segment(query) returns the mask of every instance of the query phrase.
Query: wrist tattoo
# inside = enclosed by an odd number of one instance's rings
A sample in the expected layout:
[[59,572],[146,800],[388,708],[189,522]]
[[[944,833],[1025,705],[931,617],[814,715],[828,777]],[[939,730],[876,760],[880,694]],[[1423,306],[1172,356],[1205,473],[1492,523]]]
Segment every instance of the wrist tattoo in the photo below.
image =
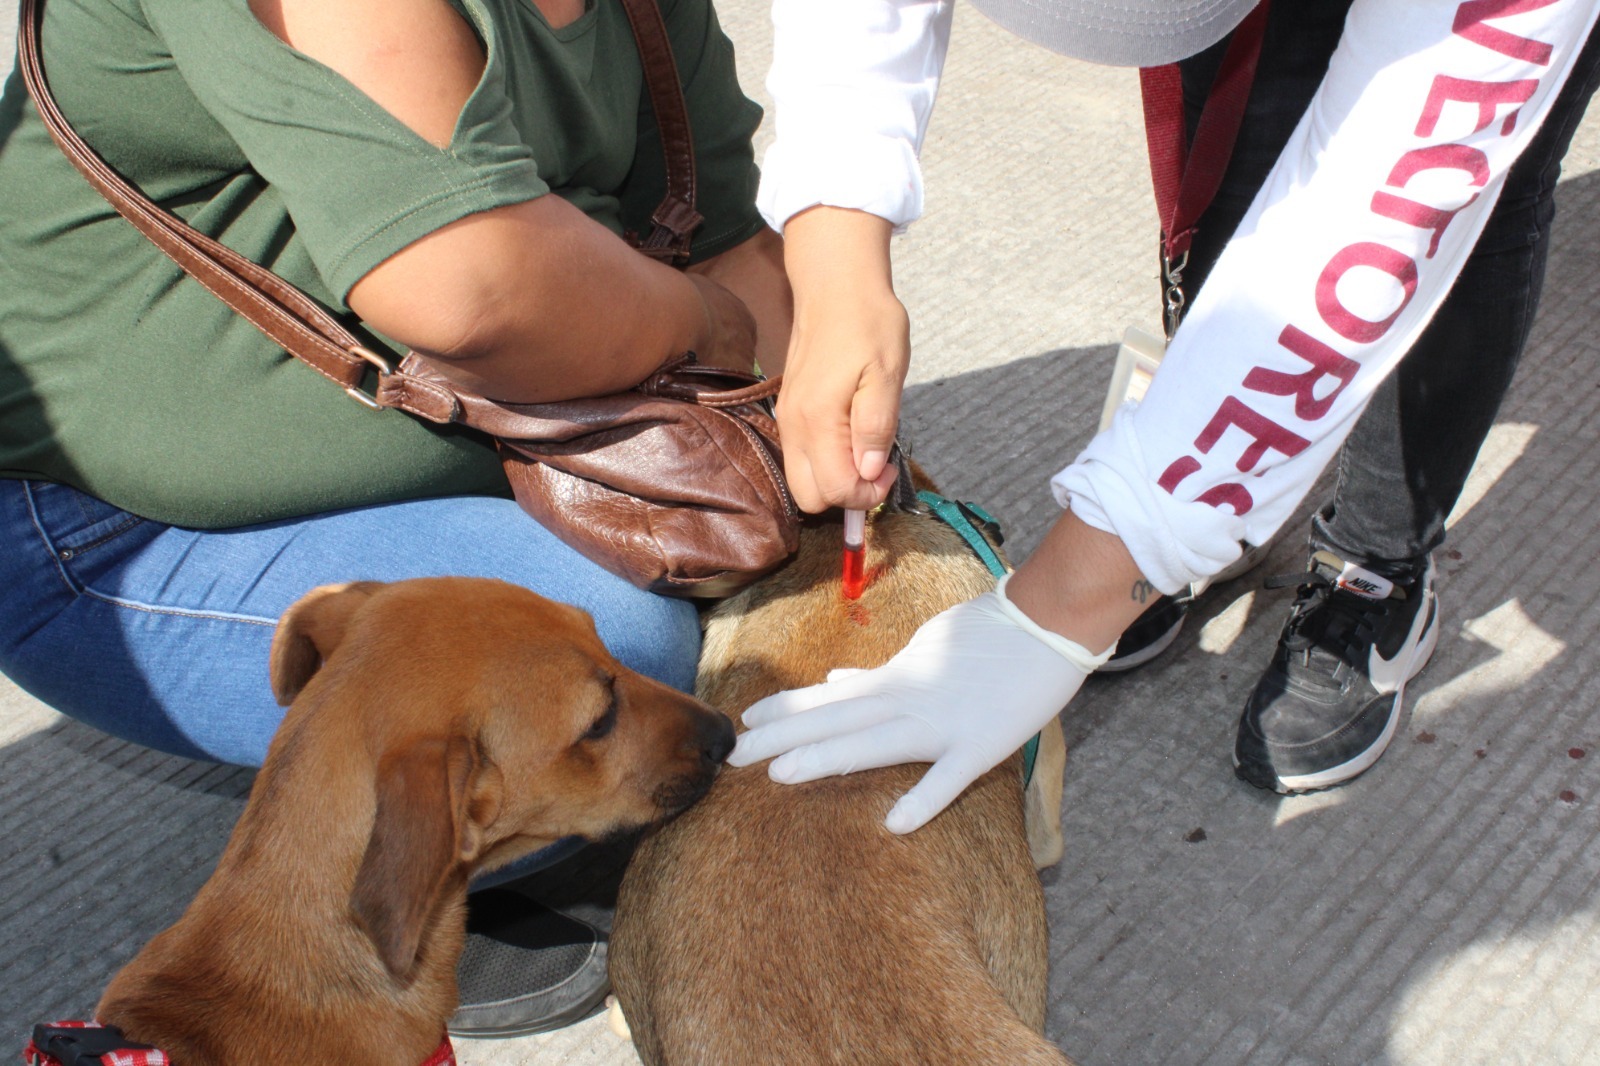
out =
[[1154,586],[1146,580],[1140,579],[1131,586],[1131,599],[1141,604],[1145,604],[1154,595],[1158,594]]

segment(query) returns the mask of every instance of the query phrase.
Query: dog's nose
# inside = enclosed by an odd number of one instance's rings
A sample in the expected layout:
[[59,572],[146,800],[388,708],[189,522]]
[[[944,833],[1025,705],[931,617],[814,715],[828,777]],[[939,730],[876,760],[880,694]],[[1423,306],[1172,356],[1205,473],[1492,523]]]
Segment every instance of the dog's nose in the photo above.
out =
[[701,728],[701,757],[711,767],[719,766],[723,763],[735,745],[735,733],[731,720],[725,715],[717,713]]

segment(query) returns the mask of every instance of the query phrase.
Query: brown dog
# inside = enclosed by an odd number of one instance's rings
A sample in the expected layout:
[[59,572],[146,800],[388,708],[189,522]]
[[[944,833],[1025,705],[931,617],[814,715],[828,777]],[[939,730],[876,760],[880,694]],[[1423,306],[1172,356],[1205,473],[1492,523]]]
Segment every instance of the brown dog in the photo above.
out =
[[[770,782],[765,764],[725,771],[705,801],[644,839],[623,880],[610,952],[611,975],[627,1025],[646,1066],[730,1066],[840,1064],[1064,1064],[1065,1056],[1040,1035],[1045,1018],[1047,934],[1042,892],[1029,851],[1019,755],[984,776],[927,826],[905,837],[892,836],[881,824],[893,803],[919,779],[926,766],[898,766],[792,786]],[[870,585],[858,601],[843,600],[838,575],[839,527],[805,529],[797,560],[718,608],[708,619],[696,694],[732,715],[775,690],[821,682],[833,666],[877,666],[901,647],[928,616],[992,587],[994,580],[954,531],[935,518],[895,513],[876,516],[868,536]],[[1060,776],[1065,752],[1058,722],[1047,733],[1035,807],[1043,822],[1035,836],[1049,862],[1059,857]]]
[[179,921],[152,941],[111,981],[97,1016],[137,1041],[161,1047],[180,1066],[415,1066],[436,1050],[457,999],[455,972],[465,935],[465,893],[469,877],[572,834],[598,839],[672,815],[705,793],[732,744],[732,726],[722,714],[620,665],[602,645],[587,614],[500,581],[442,578],[320,588],[292,607],[280,623],[270,656],[273,690],[281,703],[293,702],[216,870]]

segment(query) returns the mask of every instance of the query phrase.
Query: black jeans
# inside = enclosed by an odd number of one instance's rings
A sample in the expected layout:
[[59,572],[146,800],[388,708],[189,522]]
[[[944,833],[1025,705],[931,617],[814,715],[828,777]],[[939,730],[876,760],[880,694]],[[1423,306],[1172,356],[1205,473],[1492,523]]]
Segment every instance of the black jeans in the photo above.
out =
[[[1408,579],[1420,558],[1444,542],[1445,524],[1513,376],[1539,302],[1561,161],[1600,77],[1600,34],[1592,34],[1543,126],[1514,166],[1485,229],[1445,302],[1398,368],[1376,392],[1338,455],[1335,494],[1312,519],[1311,545],[1392,577]],[[1218,195],[1199,223],[1184,276],[1192,300],[1246,211],[1318,87],[1340,37],[1351,0],[1281,0],[1271,9],[1258,71],[1238,141]],[[1228,42],[1224,41],[1181,64],[1186,110],[1191,136]]]

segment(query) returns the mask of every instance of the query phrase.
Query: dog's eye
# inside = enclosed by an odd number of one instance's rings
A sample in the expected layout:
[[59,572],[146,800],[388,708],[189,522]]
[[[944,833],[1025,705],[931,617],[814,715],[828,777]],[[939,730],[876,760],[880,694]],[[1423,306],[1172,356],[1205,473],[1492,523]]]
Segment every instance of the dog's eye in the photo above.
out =
[[602,739],[612,732],[617,722],[618,712],[614,701],[604,714],[593,722],[583,735],[583,739],[592,741]]

